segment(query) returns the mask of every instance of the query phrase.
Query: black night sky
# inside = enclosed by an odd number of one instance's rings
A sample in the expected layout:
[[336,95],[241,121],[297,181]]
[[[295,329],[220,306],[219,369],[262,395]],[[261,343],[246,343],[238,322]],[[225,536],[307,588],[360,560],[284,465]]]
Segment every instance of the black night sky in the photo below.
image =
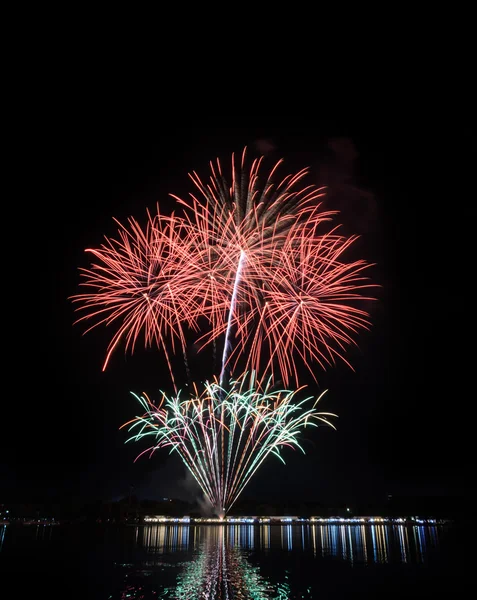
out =
[[[67,502],[69,498],[116,500],[127,495],[132,484],[138,497],[172,496],[192,500],[196,494],[179,460],[162,452],[133,464],[142,444],[124,444],[126,432],[118,427],[139,412],[131,391],[152,393],[164,385],[165,371],[159,350],[138,350],[133,357],[117,351],[104,374],[101,369],[109,335],[99,328],[83,336],[82,326],[72,326],[76,316],[68,297],[79,292],[79,267],[89,266],[85,248],[98,246],[104,237],[117,233],[113,217],[123,222],[130,214],[141,221],[158,200],[163,207],[174,205],[167,194],[185,195],[193,189],[186,173],[193,170],[206,177],[209,160],[218,156],[226,162],[232,152],[244,148],[285,159],[285,170],[310,166],[310,182],[330,184],[329,207],[341,210],[340,220],[348,232],[362,234],[358,252],[376,267],[370,272],[380,287],[372,312],[373,329],[358,336],[359,347],[347,354],[355,369],[354,373],[343,364],[319,375],[320,385],[328,390],[321,409],[338,413],[337,431],[325,428],[305,433],[305,454],[285,450],[286,467],[271,456],[243,494],[266,501],[299,497],[330,503],[380,502],[388,494],[416,496],[460,496],[467,459],[458,430],[468,402],[461,391],[452,391],[464,367],[461,345],[451,341],[456,319],[451,298],[457,305],[465,293],[451,276],[453,268],[445,228],[454,229],[461,216],[447,184],[455,157],[467,151],[456,141],[462,130],[450,127],[444,132],[418,119],[352,118],[258,117],[218,116],[206,119],[161,114],[161,121],[129,115],[127,111],[66,113],[52,128],[42,123],[40,140],[31,132],[29,165],[35,166],[24,177],[33,183],[27,205],[15,208],[15,220],[28,219],[33,234],[28,257],[16,269],[22,315],[18,338],[12,348],[14,368],[4,376],[16,379],[4,401],[6,419],[2,426],[1,491],[6,500],[57,498]],[[23,269],[35,271],[35,282],[30,284]],[[438,178],[447,180],[437,197]]]

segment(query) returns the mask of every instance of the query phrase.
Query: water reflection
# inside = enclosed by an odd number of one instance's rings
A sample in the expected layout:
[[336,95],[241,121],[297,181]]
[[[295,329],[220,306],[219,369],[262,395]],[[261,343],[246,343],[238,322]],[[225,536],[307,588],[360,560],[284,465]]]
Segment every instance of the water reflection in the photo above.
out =
[[[287,571],[274,568],[265,573],[263,567],[267,555],[275,557],[274,552],[282,552],[281,557],[299,552],[304,556],[301,560],[314,560],[318,569],[320,559],[335,560],[353,565],[411,563],[415,565],[425,562],[429,548],[437,546],[439,538],[438,526],[372,524],[374,525],[316,524],[282,525],[230,525],[186,526],[158,525],[135,528],[135,543],[146,552],[146,559],[142,561],[142,566],[161,568],[154,579],[146,580],[153,572],[141,570],[129,574],[120,595],[113,597],[119,599],[150,598],[168,598],[180,600],[211,599],[222,600],[236,598],[244,599],[283,600],[292,597]],[[301,598],[310,598],[304,589]]]
[[286,582],[281,582],[275,586],[267,581],[261,576],[259,567],[252,565],[247,559],[241,548],[241,541],[245,542],[245,548],[253,548],[254,540],[254,531],[252,526],[238,528],[210,527],[203,530],[197,553],[194,560],[188,563],[178,578],[176,588],[170,597],[182,600],[196,600],[205,598],[218,599],[238,598],[249,599],[285,599],[289,597],[289,587]]
[[149,526],[141,528],[136,528],[136,542],[148,552],[152,554],[163,554],[166,552],[174,552],[188,549],[189,545],[189,540],[190,526],[171,526],[157,525],[155,526]]
[[428,546],[436,547],[438,542],[438,526],[372,525],[358,525],[354,526],[346,525],[311,525],[312,544],[315,555],[319,553],[323,556],[329,555],[341,558],[352,563],[385,563],[399,561],[405,563],[421,563],[425,561]]
[[[334,590],[337,584],[352,590],[360,584],[367,589],[373,573],[388,578],[388,573],[398,581],[415,581],[415,574],[427,577],[425,585],[440,586],[431,582],[441,575],[442,568],[429,558],[436,557],[441,546],[449,551],[445,535],[450,529],[440,525],[363,523],[350,524],[334,523],[234,524],[224,525],[158,524],[134,527],[73,528],[34,526],[0,526],[0,560],[6,565],[16,556],[35,556],[34,564],[42,560],[41,573],[51,565],[61,571],[75,565],[79,556],[88,556],[88,565],[83,573],[94,582],[104,581],[103,590],[109,590],[101,596],[83,595],[84,600],[143,600],[163,598],[182,600],[214,599],[307,600],[318,597],[326,597],[325,589]],[[68,543],[72,551],[68,555]],[[78,572],[84,568],[78,564]]]

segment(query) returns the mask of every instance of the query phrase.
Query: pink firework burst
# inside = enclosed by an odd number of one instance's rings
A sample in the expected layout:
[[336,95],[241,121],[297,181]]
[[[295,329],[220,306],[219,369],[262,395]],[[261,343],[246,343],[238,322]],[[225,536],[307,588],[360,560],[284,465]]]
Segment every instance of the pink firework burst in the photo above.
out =
[[195,172],[190,176],[197,191],[186,200],[174,196],[182,211],[180,215],[149,215],[144,229],[132,218],[126,226],[119,224],[118,239],[108,239],[98,250],[89,250],[96,260],[89,269],[82,269],[82,284],[89,290],[72,298],[85,313],[79,320],[93,320],[91,328],[101,324],[115,327],[106,355],[105,368],[114,350],[122,339],[127,350],[133,351],[141,337],[146,346],[157,344],[165,353],[173,377],[169,356],[179,347],[186,356],[186,337],[193,333],[201,348],[223,342],[220,383],[235,370],[254,370],[262,375],[279,374],[285,383],[298,377],[295,361],[297,357],[313,372],[315,362],[325,368],[338,358],[345,360],[345,347],[354,342],[358,331],[369,326],[369,315],[358,304],[367,298],[366,290],[372,287],[363,272],[370,266],[363,260],[346,261],[345,254],[355,238],[344,238],[330,222],[335,213],[323,210],[319,204],[325,189],[303,184],[307,170],[279,178],[280,161],[269,171],[265,170],[262,158],[253,161],[250,168],[245,167],[245,149],[239,160],[232,156],[231,180],[227,181],[219,160],[211,164],[211,177],[204,183]]

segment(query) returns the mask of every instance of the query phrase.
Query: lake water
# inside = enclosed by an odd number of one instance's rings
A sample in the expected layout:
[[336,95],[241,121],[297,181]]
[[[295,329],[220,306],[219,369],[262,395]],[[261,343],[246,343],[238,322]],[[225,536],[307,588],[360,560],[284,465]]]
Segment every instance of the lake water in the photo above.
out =
[[10,525],[0,527],[0,599],[49,598],[96,600],[144,600],[164,598],[187,600],[204,599],[240,599],[269,600],[347,598],[464,598],[463,545],[454,525],[323,525],[306,523],[298,525],[221,525],[78,526]]

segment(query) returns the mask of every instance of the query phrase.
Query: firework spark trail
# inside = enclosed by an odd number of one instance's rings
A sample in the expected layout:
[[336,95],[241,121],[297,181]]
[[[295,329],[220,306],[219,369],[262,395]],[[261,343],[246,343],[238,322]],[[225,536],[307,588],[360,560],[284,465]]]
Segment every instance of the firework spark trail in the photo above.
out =
[[222,368],[220,376],[219,383],[222,387],[226,365],[228,361],[228,354],[231,347],[230,334],[236,302],[238,286],[241,278],[241,274],[246,260],[246,254],[242,249],[240,256],[234,283],[227,324],[222,362]]
[[[130,430],[140,429],[127,441],[153,436],[155,442],[138,456],[168,447],[178,453],[210,502],[222,514],[226,513],[234,504],[251,478],[270,454],[274,454],[284,463],[280,449],[287,445],[304,451],[299,442],[299,435],[305,426],[317,426],[319,422],[334,427],[328,418],[337,415],[316,411],[316,404],[321,397],[309,409],[305,406],[312,398],[296,402],[295,397],[300,390],[293,391],[285,390],[271,391],[271,380],[266,385],[264,391],[259,391],[255,386],[256,380],[253,374],[237,380],[229,380],[226,390],[216,382],[205,384],[204,392],[190,399],[182,400],[179,395],[169,398],[164,394],[161,402],[157,407],[145,396],[135,396],[147,412],[122,426],[130,425]],[[221,455],[226,457],[225,463],[218,460]]]

